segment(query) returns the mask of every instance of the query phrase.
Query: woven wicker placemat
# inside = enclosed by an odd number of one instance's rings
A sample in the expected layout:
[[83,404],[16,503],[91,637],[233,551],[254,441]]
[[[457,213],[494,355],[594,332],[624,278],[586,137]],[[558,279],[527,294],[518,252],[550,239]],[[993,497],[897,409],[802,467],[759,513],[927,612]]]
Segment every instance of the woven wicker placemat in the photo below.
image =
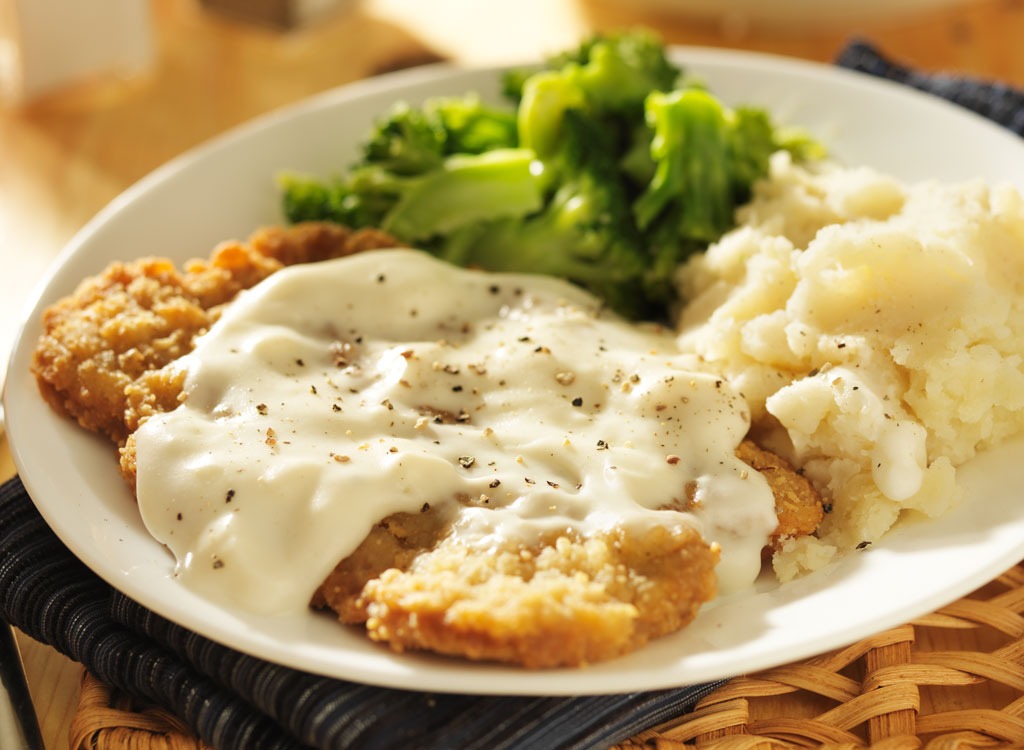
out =
[[[1022,562],[980,590],[927,616],[860,641],[848,647],[807,660],[733,679],[700,702],[694,711],[654,727],[619,745],[617,750],[681,750],[692,746],[717,750],[744,750],[799,747],[851,748],[869,746],[883,750],[1024,747],[1024,566]],[[208,746],[192,738],[179,720],[162,710],[139,705],[85,673],[79,707],[71,727],[71,750],[205,750]]]

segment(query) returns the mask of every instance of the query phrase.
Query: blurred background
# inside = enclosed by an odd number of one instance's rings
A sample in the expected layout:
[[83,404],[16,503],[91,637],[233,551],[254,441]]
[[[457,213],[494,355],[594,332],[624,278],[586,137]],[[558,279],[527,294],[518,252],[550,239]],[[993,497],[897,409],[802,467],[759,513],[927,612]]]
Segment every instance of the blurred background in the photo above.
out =
[[[0,366],[4,366],[25,305],[66,242],[103,206],[146,173],[189,148],[255,116],[326,89],[396,69],[440,61],[472,66],[527,62],[571,46],[592,32],[645,25],[670,43],[754,50],[830,63],[855,38],[871,42],[892,59],[928,71],[942,71],[1024,87],[1024,0],[485,0],[15,0],[0,0]],[[50,650],[20,638],[37,712],[50,748],[67,748],[67,724],[76,709],[80,669]],[[0,480],[15,473],[7,447],[0,437]]]

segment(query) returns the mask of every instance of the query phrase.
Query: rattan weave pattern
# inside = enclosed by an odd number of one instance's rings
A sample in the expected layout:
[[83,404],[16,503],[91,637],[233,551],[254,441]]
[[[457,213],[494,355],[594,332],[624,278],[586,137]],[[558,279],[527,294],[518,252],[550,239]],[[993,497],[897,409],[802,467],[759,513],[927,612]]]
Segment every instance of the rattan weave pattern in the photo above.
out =
[[[805,747],[951,750],[963,748],[1024,747],[1024,566],[1022,562],[980,590],[931,614],[825,655],[731,680],[699,703],[694,711],[646,731],[618,746],[618,750],[682,750],[693,746],[713,750],[743,750]],[[71,750],[205,750],[207,746],[190,737],[180,721],[163,711],[139,707],[85,673],[80,704],[71,729]]]
[[622,750],[645,747],[666,750],[695,746],[712,750],[809,747],[929,748],[1024,747],[1024,567],[1021,563],[975,593],[918,620],[865,639],[846,648],[797,663],[734,679],[698,703],[694,712],[654,728],[621,745]]

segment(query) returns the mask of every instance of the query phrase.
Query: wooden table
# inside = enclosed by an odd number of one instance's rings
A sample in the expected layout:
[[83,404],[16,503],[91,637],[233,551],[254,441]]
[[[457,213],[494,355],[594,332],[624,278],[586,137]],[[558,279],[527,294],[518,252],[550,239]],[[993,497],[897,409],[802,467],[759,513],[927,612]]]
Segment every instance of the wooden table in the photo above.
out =
[[[0,277],[0,362],[5,361],[22,306],[61,248],[95,212],[138,178],[182,151],[249,118],[321,90],[391,69],[443,57],[467,64],[518,62],[569,46],[589,31],[642,24],[656,28],[668,42],[752,49],[829,62],[854,35],[869,39],[897,58],[924,69],[956,71],[1024,86],[1024,0],[976,0],[911,15],[833,27],[789,29],[684,18],[630,10],[646,4],[611,0],[493,0],[484,4],[475,0],[370,0],[352,5],[312,25],[284,32],[211,14],[193,0],[151,0],[157,56],[151,70],[129,79],[96,78],[60,89],[16,109],[0,110],[0,229],[3,262]],[[67,748],[67,725],[76,707],[80,668],[55,652],[22,636],[19,640],[47,748]],[[0,440],[0,479],[15,473],[6,441]]]

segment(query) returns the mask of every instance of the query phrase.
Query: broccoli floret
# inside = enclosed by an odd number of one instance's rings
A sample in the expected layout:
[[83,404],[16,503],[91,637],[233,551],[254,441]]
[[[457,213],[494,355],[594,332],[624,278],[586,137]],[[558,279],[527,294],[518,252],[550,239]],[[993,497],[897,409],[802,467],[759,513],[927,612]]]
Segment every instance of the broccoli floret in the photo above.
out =
[[559,155],[545,165],[554,188],[543,209],[525,218],[492,222],[449,238],[436,250],[440,256],[451,261],[495,271],[539,273],[566,278],[594,292],[621,314],[634,319],[654,314],[644,295],[643,285],[648,262],[643,245],[632,219],[615,158],[606,134],[595,122],[576,110],[565,112],[565,139]]
[[[730,109],[704,89],[692,87],[666,93],[656,92],[649,96],[645,106],[646,120],[651,129],[650,155],[655,166],[654,174],[643,193],[633,205],[638,225],[645,230],[660,221],[671,221],[681,238],[711,242],[733,226],[735,207],[750,198],[753,183],[767,175],[771,154],[785,146],[765,110],[749,108]],[[811,143],[810,138],[800,143]]]
[[444,97],[426,101],[425,111],[437,118],[446,133],[445,153],[449,155],[460,153],[477,154],[496,149],[519,147],[517,116],[514,111],[485,106],[476,95],[468,95],[460,98]]
[[422,173],[439,167],[444,157],[447,135],[441,123],[424,109],[415,109],[401,101],[393,107],[386,117],[376,123],[370,136],[363,146],[364,162],[375,164],[398,175],[413,175]]
[[533,163],[533,153],[517,148],[518,137],[515,113],[484,106],[476,95],[428,99],[419,109],[400,102],[378,121],[362,145],[362,157],[345,175],[324,181],[301,175],[284,175],[279,178],[284,214],[289,221],[326,220],[357,227],[376,226],[391,232],[399,239],[411,242],[482,219],[519,215],[538,209],[542,199],[541,175]]
[[586,38],[574,49],[549,56],[540,68],[516,68],[505,73],[502,78],[502,90],[505,97],[517,104],[522,98],[526,83],[534,75],[542,71],[556,72],[589,66],[590,83],[599,100],[605,94],[614,94],[616,99],[623,98],[609,85],[621,85],[626,98],[639,104],[649,90],[669,90],[675,86],[681,72],[667,57],[664,45],[653,33],[641,30],[634,30],[608,34],[596,34]]
[[484,106],[478,96],[472,94],[461,97],[440,97],[429,99],[416,109],[403,101],[394,105],[385,117],[376,122],[372,131],[363,145],[363,163],[378,165],[398,175],[420,174],[438,168],[445,157],[455,154],[479,154],[490,150],[516,147],[518,143],[516,113]]
[[457,154],[446,157],[433,170],[410,176],[397,174],[376,163],[358,165],[344,177],[325,182],[303,175],[284,175],[278,180],[283,194],[283,208],[288,221],[327,220],[355,227],[376,226],[407,242],[416,242],[484,220],[522,216],[540,209],[544,199],[542,171],[532,151],[521,149],[498,149],[479,154]]
[[562,124],[568,111],[582,111],[588,108],[585,95],[574,75],[561,72],[544,71],[536,74],[527,81],[518,116],[518,129],[522,145],[535,151],[540,158],[545,159],[553,157],[561,146]]
[[646,190],[633,205],[639,227],[645,229],[666,211],[672,211],[680,236],[712,241],[731,226],[735,201],[733,178],[734,162],[731,119],[718,100],[702,90],[694,88],[653,94],[647,99],[646,110],[647,120],[653,132],[651,155],[655,165],[655,174]]
[[337,178],[325,181],[311,176],[292,173],[285,173],[278,176],[277,184],[281,194],[282,210],[286,219],[292,223],[307,221],[329,221],[353,227],[375,226],[395,202],[393,197],[356,194],[350,186],[351,178]]
[[[536,150],[541,158],[546,158],[558,150],[563,115],[568,109],[578,110],[597,120],[616,137],[614,148],[619,149],[637,121],[641,119],[645,99],[653,91],[671,90],[678,79],[681,70],[668,60],[664,46],[652,35],[640,32],[591,37],[574,53],[553,58],[546,69],[525,78],[522,84],[518,113],[519,134],[522,145]],[[506,78],[506,91],[511,84]]]

